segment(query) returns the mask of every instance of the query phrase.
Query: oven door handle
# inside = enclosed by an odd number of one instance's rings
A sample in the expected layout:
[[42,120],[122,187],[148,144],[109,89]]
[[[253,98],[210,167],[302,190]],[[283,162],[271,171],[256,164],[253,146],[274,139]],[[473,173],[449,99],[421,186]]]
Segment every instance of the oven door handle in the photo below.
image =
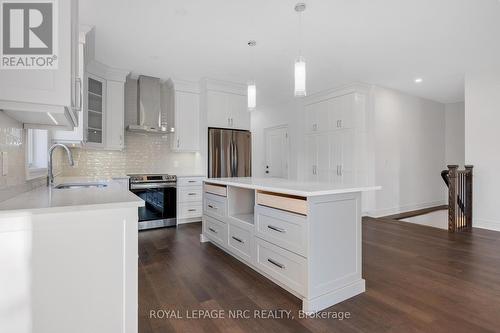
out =
[[154,183],[150,183],[148,184],[130,184],[130,188],[131,190],[138,189],[150,189],[169,188],[176,188],[176,184],[162,184]]

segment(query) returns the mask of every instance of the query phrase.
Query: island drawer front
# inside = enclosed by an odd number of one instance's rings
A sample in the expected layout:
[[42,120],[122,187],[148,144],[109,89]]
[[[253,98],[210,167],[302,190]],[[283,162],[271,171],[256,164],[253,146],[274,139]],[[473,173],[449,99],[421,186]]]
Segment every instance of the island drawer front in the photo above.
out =
[[256,206],[255,210],[256,218],[256,232],[258,237],[291,251],[306,257],[307,251],[307,244],[308,234],[307,221],[304,216],[279,210],[261,206]]
[[204,177],[180,177],[178,178],[177,179],[177,186],[179,187],[194,186],[198,186],[201,188],[203,183]]
[[195,201],[201,202],[202,200],[202,191],[201,187],[199,188],[178,188],[177,194],[178,196],[177,200],[180,202],[197,202]]
[[204,190],[205,192],[221,196],[226,197],[227,195],[227,187],[224,185],[219,185],[215,184],[205,183],[204,186]]
[[201,217],[203,212],[202,211],[202,206],[201,202],[199,203],[180,203],[178,206],[179,211],[177,213],[177,217],[180,218],[192,218]]
[[304,215],[307,215],[307,202],[306,198],[292,196],[276,193],[260,191],[257,191],[257,204],[265,206],[275,208]]
[[258,238],[255,238],[256,246],[256,264],[257,268],[268,274],[273,278],[300,294],[304,295],[306,290],[307,262],[305,258]]
[[222,246],[227,247],[227,228],[228,228],[227,224],[221,221],[212,218],[204,215],[204,227],[205,235],[215,242]]
[[214,218],[221,219],[225,217],[226,215],[226,198],[208,193],[205,194],[204,203],[204,212],[208,215],[212,216]]
[[239,256],[248,261],[250,261],[251,257],[251,252],[252,246],[251,248],[252,235],[250,231],[243,229],[231,224],[228,224],[228,240],[229,248]]

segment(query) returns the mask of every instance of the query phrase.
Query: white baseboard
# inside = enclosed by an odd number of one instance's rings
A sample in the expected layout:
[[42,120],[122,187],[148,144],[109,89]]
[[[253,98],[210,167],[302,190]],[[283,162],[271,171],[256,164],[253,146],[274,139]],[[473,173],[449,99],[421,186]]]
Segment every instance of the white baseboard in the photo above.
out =
[[312,313],[320,311],[364,292],[365,292],[365,279],[361,279],[353,283],[337,290],[331,292],[312,299],[303,299],[302,311],[309,313]]
[[444,205],[448,203],[444,200],[437,201],[415,204],[405,205],[397,207],[377,209],[366,212],[363,212],[363,216],[368,216],[377,218],[385,216],[393,215],[406,212],[418,210],[428,208]]
[[177,219],[177,223],[178,225],[190,223],[200,222],[202,221],[201,217],[196,217],[198,218],[179,218]]
[[473,218],[473,228],[478,228],[496,231],[500,231],[500,221],[490,220],[487,219]]

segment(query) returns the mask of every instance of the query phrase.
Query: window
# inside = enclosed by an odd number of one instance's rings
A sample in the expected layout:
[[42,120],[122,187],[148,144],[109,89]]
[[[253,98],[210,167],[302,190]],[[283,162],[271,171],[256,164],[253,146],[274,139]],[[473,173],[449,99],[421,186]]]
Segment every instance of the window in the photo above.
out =
[[48,130],[28,129],[26,136],[26,161],[27,179],[32,179],[47,176],[48,152]]

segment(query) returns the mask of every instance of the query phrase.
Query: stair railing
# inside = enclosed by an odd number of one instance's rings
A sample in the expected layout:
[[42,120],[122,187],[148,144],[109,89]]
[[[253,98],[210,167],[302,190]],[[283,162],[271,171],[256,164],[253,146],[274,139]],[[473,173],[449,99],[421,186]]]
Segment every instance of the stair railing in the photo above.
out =
[[466,165],[464,170],[458,170],[458,165],[448,165],[448,170],[444,170],[441,172],[441,176],[448,188],[448,229],[450,232],[461,231],[472,231],[473,185],[473,166],[469,165]]

